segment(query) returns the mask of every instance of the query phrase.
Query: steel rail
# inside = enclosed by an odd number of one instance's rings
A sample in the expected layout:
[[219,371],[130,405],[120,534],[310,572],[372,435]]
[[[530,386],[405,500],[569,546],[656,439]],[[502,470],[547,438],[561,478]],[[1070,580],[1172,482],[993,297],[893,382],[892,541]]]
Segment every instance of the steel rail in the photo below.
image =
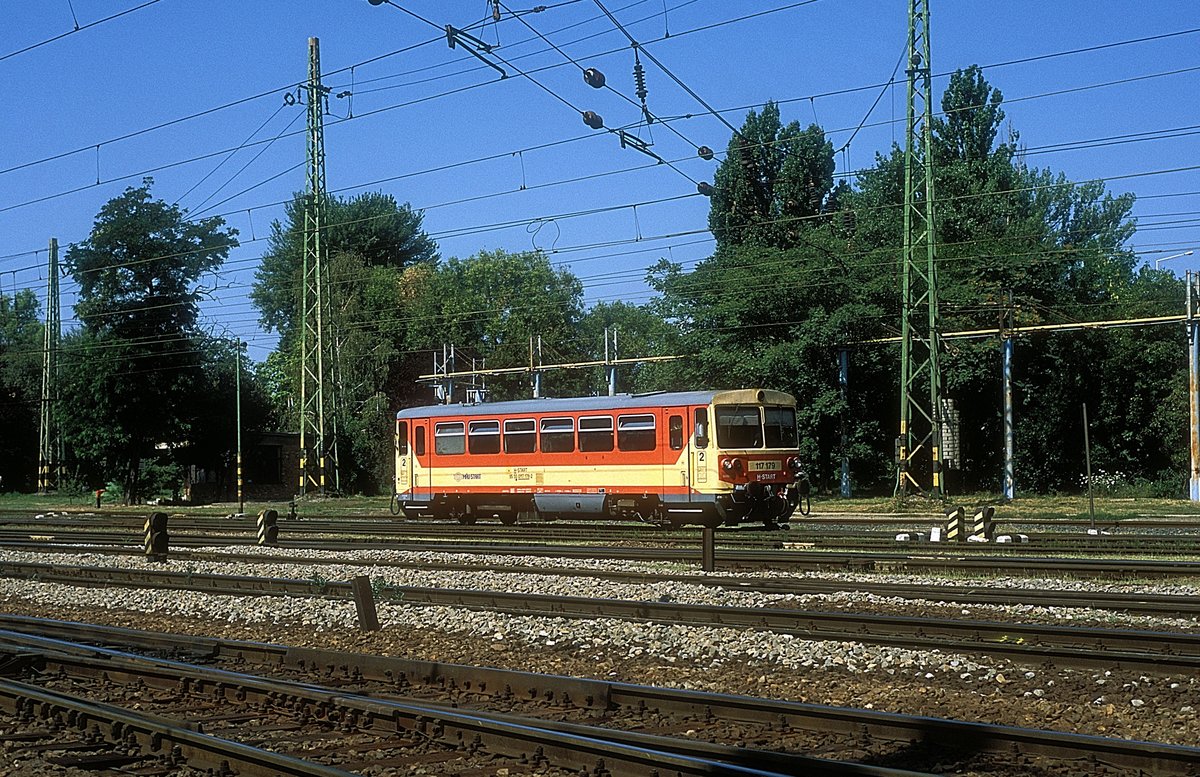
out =
[[[360,533],[383,529],[391,532],[476,534],[580,533],[610,532],[699,536],[699,529],[688,527],[666,531],[657,525],[612,519],[572,520],[532,520],[512,525],[488,521],[468,527],[448,520],[415,520],[386,515],[346,515],[292,516],[278,509],[280,526],[295,532],[333,532]],[[945,522],[942,514],[890,514],[874,515],[863,513],[792,516],[792,531],[825,531],[830,527],[876,527],[883,531],[901,528],[920,528]],[[149,506],[144,512],[132,513],[95,512],[48,512],[32,514],[28,511],[0,510],[0,524],[11,526],[52,526],[64,528],[99,525],[138,527],[154,508]],[[1168,518],[1153,516],[1103,518],[1096,521],[1095,528],[1116,531],[1155,529],[1200,531],[1199,513],[1193,517]],[[1088,516],[1030,516],[1017,514],[997,517],[994,522],[998,527],[1035,526],[1062,532],[1070,527],[1078,534],[1093,526]],[[188,530],[209,530],[233,527],[254,528],[255,515],[214,516],[185,513],[169,513],[172,525]],[[718,527],[718,533],[727,537],[740,534],[775,534],[758,525],[747,524],[735,527]]]
[[[378,593],[381,598],[409,604],[443,605],[524,615],[618,618],[631,621],[666,622],[693,626],[762,629],[812,640],[850,640],[872,644],[1006,656],[1024,662],[1074,666],[1135,668],[1157,674],[1200,669],[1200,635],[1180,633],[917,617],[767,608],[734,607],[437,588],[384,586]],[[0,562],[0,575],[71,585],[106,587],[114,584],[225,595],[316,596],[350,599],[354,597],[350,583],[93,567],[70,567],[28,563]]]
[[[0,521],[19,519],[50,521],[61,519],[127,520],[140,523],[148,512],[163,511],[171,515],[172,520],[187,520],[220,522],[253,521],[255,516],[195,512],[197,508],[188,507],[186,512],[179,512],[177,507],[148,505],[136,510],[95,510],[87,505],[47,508],[0,508]],[[942,511],[874,512],[828,509],[832,503],[816,501],[820,511],[806,516],[792,516],[799,525],[866,525],[897,526],[943,521]],[[281,521],[293,520],[296,524],[325,522],[391,525],[396,526],[458,528],[449,520],[403,519],[387,514],[385,505],[360,513],[343,513],[299,514],[295,520],[288,517],[288,504],[265,505],[277,510]],[[1105,528],[1128,526],[1141,526],[1159,528],[1200,528],[1200,512],[1166,514],[1144,513],[1098,518],[1095,525]],[[1057,515],[1023,513],[1018,507],[1005,508],[996,518],[999,524],[1090,527],[1092,521],[1087,514]],[[568,520],[523,522],[517,527],[577,527],[583,529],[598,526],[654,530],[650,525],[610,520]],[[492,528],[501,528],[500,524],[487,524]],[[735,531],[751,529],[739,526]]]
[[[886,557],[899,557],[916,552],[925,557],[990,555],[997,565],[1024,567],[1024,562],[1013,560],[1056,554],[1076,554],[1125,560],[1138,556],[1143,563],[1161,557],[1200,556],[1200,538],[1157,536],[1064,539],[1045,536],[1017,544],[898,542],[893,537],[833,536],[809,536],[802,532],[794,532],[784,540],[776,534],[728,539],[729,534],[718,534],[717,546],[727,566],[752,552],[820,552],[826,560],[833,554],[873,554]],[[641,543],[635,548],[621,547],[619,557],[628,557],[632,551],[647,559],[656,551],[699,555],[690,538],[668,536],[638,537],[607,534],[576,535],[579,542],[572,545],[555,544],[571,541],[570,535],[546,534],[536,537],[480,533],[439,535],[432,541],[367,533],[348,539],[281,531],[280,546],[299,549],[352,551],[366,548],[404,550],[432,549],[451,552],[534,554],[531,548],[562,549],[559,555],[581,556],[580,548],[593,550],[595,555],[612,557],[617,547],[590,543],[629,541]],[[43,547],[48,543],[85,545],[99,547],[127,546],[143,538],[131,528],[128,532],[106,531],[100,532],[0,529],[0,545],[14,548]],[[171,530],[171,544],[176,547],[252,546],[257,544],[257,532],[249,527],[244,534],[223,535]],[[453,545],[454,536],[487,544]],[[513,538],[526,542],[537,538],[539,545],[508,545]],[[804,559],[793,556],[787,564],[804,566]]]
[[[370,559],[369,566],[387,569],[415,569],[425,571],[467,572],[484,570],[503,573],[564,577],[585,577],[641,584],[680,583],[777,595],[825,595],[849,591],[859,591],[892,598],[949,601],[959,604],[1027,605],[1108,610],[1139,614],[1187,617],[1200,616],[1200,599],[1188,595],[1097,592],[1035,588],[989,588],[983,585],[928,585],[804,578],[760,578],[706,574],[667,573],[507,564],[476,564],[428,561],[406,561]],[[172,555],[178,561],[291,565],[319,565],[331,567],[360,567],[369,562],[355,559],[332,559],[316,556],[276,555],[261,553],[233,553],[194,551],[175,551]],[[144,557],[144,550],[106,548],[92,553],[133,557]]]
[[237,774],[266,776],[273,775],[303,777],[354,777],[353,773],[196,732],[176,723],[111,705],[83,700],[12,680],[0,679],[0,708],[15,716],[30,716],[63,722],[81,731],[97,730],[111,745],[136,743],[143,753],[168,757],[176,747],[185,763],[219,774],[232,767]]
[[[827,571],[838,570],[897,573],[903,572],[944,573],[949,572],[1049,574],[1053,576],[1138,578],[1181,577],[1200,579],[1200,561],[1157,559],[1097,559],[1048,556],[994,556],[995,547],[973,548],[981,542],[935,548],[928,542],[916,553],[912,545],[892,553],[866,552],[813,551],[802,542],[799,546],[780,550],[727,549],[717,553],[718,566],[727,569],[786,569]],[[656,561],[700,564],[702,552],[698,547],[620,547],[597,545],[553,545],[465,544],[454,542],[301,542],[281,540],[278,546],[285,549],[338,552],[368,549],[421,552],[430,551],[468,555],[506,555],[598,560]],[[127,542],[79,546],[38,539],[0,542],[0,546],[26,551],[72,553],[125,553],[137,545]],[[172,537],[172,545],[191,547],[255,545],[249,537],[229,542],[183,537],[178,544]]]
[[34,653],[44,670],[71,676],[164,689],[187,688],[189,693],[206,694],[233,703],[251,706],[278,705],[297,713],[297,703],[317,719],[328,719],[335,710],[362,729],[382,734],[414,729],[457,749],[477,748],[514,758],[538,754],[549,764],[593,773],[642,777],[656,770],[682,777],[720,775],[748,777],[783,777],[799,774],[887,777],[917,777],[925,773],[850,763],[673,738],[496,713],[469,712],[444,706],[378,699],[314,685],[201,666],[168,659],[148,658],[109,648],[90,647],[51,638],[0,631],[0,642],[27,656]]
[[392,683],[403,689],[412,686],[457,687],[491,695],[546,699],[579,707],[606,709],[618,707],[711,715],[724,719],[749,722],[768,722],[795,728],[837,732],[905,743],[928,743],[941,748],[953,743],[984,752],[1045,756],[1156,775],[1193,775],[1200,766],[1200,748],[1034,729],[958,721],[896,713],[586,679],[464,665],[203,637],[164,634],[99,625],[0,615],[0,628],[77,641],[85,641],[149,651],[184,651],[211,659],[286,667],[335,667],[370,681]]

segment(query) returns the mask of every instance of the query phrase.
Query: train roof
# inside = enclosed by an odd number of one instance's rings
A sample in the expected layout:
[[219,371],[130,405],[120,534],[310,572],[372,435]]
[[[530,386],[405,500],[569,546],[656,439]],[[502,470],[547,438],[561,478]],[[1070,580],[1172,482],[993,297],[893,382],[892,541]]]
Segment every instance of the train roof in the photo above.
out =
[[719,391],[663,392],[640,394],[563,398],[543,398],[473,404],[435,405],[402,409],[397,414],[397,419],[427,418],[451,416],[465,416],[531,414],[672,407],[687,405],[707,405],[717,401],[724,403],[751,403],[764,402],[771,404],[791,405],[796,403],[792,396],[783,392],[759,389],[736,389]]

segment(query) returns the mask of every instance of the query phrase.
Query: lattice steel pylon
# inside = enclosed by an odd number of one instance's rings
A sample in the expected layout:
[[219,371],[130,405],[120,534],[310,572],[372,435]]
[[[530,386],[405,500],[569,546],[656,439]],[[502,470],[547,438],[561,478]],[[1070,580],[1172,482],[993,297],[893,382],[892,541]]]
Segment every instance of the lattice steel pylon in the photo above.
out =
[[[945,495],[942,467],[941,380],[939,365],[940,335],[934,206],[934,185],[932,145],[932,105],[929,24],[929,0],[910,0],[908,50],[904,212],[904,240],[902,273],[900,423],[897,451],[896,494],[903,496],[914,490],[941,500]],[[922,487],[922,481],[928,483],[928,490]]]
[[336,352],[331,334],[331,286],[328,269],[328,251],[325,233],[326,191],[323,125],[324,108],[329,90],[321,84],[319,42],[315,37],[309,39],[309,78],[307,84],[307,148],[308,170],[304,212],[301,353],[299,468],[299,495],[315,492],[322,494],[339,489],[336,417],[337,408],[334,376]]
[[48,279],[44,333],[43,369],[40,408],[39,444],[38,493],[45,494],[59,488],[63,463],[63,446],[57,408],[59,395],[58,375],[59,347],[61,336],[61,323],[59,289],[58,243],[56,238],[49,238]]

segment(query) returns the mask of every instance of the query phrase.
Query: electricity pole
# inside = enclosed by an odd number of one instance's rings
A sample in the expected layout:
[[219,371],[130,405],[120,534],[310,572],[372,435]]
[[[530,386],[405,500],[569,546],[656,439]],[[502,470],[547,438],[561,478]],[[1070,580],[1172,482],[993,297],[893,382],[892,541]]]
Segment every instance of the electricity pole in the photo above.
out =
[[58,245],[56,237],[49,239],[48,279],[44,341],[42,386],[40,407],[38,493],[45,494],[59,487],[63,455],[61,432],[57,415],[57,401],[59,396],[58,377],[58,355],[61,330],[59,287]]
[[337,409],[333,377],[335,353],[330,335],[331,321],[330,279],[328,275],[328,249],[325,231],[326,189],[323,132],[323,110],[329,89],[321,85],[318,38],[309,38],[309,77],[307,85],[307,153],[308,169],[304,215],[300,406],[299,494],[304,495],[312,491],[322,494],[339,486],[336,424],[335,420]]
[[937,273],[935,259],[934,183],[932,145],[932,106],[929,29],[929,0],[909,0],[908,90],[904,182],[904,242],[902,259],[900,425],[897,441],[897,474],[894,493],[904,497],[910,490],[925,491],[918,479],[928,482],[928,496],[938,500],[945,496],[942,472],[940,347]]

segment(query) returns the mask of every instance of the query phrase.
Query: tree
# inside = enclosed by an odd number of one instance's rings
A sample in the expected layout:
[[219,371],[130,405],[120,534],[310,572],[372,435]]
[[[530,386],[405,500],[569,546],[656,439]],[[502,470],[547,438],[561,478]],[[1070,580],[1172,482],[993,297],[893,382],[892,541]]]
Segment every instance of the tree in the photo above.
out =
[[[604,355],[601,348],[605,340],[605,328],[616,335],[617,358],[678,355],[682,346],[678,329],[668,323],[655,307],[617,302],[599,302],[586,311],[579,325],[580,343],[583,360],[595,360]],[[617,369],[617,391],[645,392],[664,388],[670,384],[670,376],[674,374],[669,362],[644,362],[620,365]],[[607,378],[602,367],[588,374],[588,383],[579,393],[594,391],[606,384]]]
[[[547,363],[576,361],[583,352],[594,353],[599,344],[582,343],[576,330],[582,316],[582,284],[570,271],[554,269],[545,255],[539,251],[512,254],[500,250],[484,251],[466,259],[453,258],[432,268],[422,268],[409,274],[407,291],[408,349],[425,351],[440,350],[443,344],[455,344],[464,358],[486,359],[490,365],[512,366],[529,363],[529,339],[542,337]],[[491,397],[497,399],[527,396],[528,388],[525,378],[499,378],[489,383]],[[564,395],[579,393],[581,376],[557,372],[547,378],[548,392]]]
[[0,490],[28,490],[35,484],[37,471],[43,328],[40,322],[37,298],[32,291],[22,290],[11,296],[0,293]]
[[[327,225],[323,238],[331,259],[346,254],[358,257],[364,266],[402,269],[413,264],[437,260],[437,245],[422,229],[422,216],[407,204],[398,205],[393,196],[375,192],[348,198],[328,197],[325,217]],[[305,196],[299,194],[286,204],[284,220],[272,222],[267,251],[263,255],[251,296],[264,326],[290,339],[297,322],[300,294],[303,282],[304,210]]]
[[[1003,134],[1003,97],[975,66],[954,73],[941,102],[943,117],[933,121],[933,144],[942,331],[997,328],[1010,312],[1018,325],[1158,315],[1175,311],[1182,291],[1135,272],[1136,258],[1126,244],[1135,227],[1130,217],[1133,195],[1112,196],[1102,182],[1073,183],[1060,173],[1025,166],[1014,129]],[[1142,338],[1162,340],[1164,332],[1137,333],[1047,334],[1018,342],[1015,373],[1016,397],[1017,479],[1024,489],[1077,489],[1082,465],[1080,401],[1087,401],[1094,414],[1108,406],[1104,419],[1119,419],[1135,428],[1161,428],[1164,402],[1178,376]],[[954,342],[941,362],[946,396],[959,400],[963,446],[962,466],[948,475],[950,489],[999,489],[1002,463],[999,348],[994,341]],[[854,241],[881,267],[896,267],[885,276],[896,279],[902,246],[903,154],[898,147],[858,178],[858,188],[849,199],[856,213]],[[1096,454],[1127,465],[1129,475],[1154,479],[1170,459],[1163,448],[1153,451],[1114,431],[1111,449],[1097,449]],[[1154,375],[1137,389],[1153,399],[1146,403],[1121,400],[1134,375]],[[1112,368],[1103,381],[1087,380],[1099,364]],[[895,381],[869,389],[895,397]],[[1128,348],[1129,340],[1142,342],[1141,348]]]
[[[437,246],[421,229],[422,215],[383,193],[368,193],[347,199],[332,197],[327,200],[325,240],[329,253],[328,269],[333,313],[329,336],[333,337],[338,358],[337,412],[341,481],[345,489],[372,494],[390,479],[388,472],[394,465],[391,454],[390,416],[415,392],[416,361],[402,350],[407,327],[397,308],[404,269],[437,262]],[[272,223],[272,232],[251,294],[263,325],[280,333],[280,342],[263,367],[280,429],[296,429],[297,417],[287,409],[288,400],[299,395],[300,356],[299,352],[300,300],[303,283],[304,197],[299,195],[285,206],[285,219]]]
[[217,270],[236,243],[236,230],[226,229],[220,216],[190,221],[178,207],[150,197],[151,179],[147,178],[140,187],[131,187],[102,206],[89,237],[66,251],[65,265],[80,289],[75,313],[84,326],[64,349],[66,368],[65,402],[73,411],[64,417],[64,436],[85,472],[94,478],[115,478],[123,483],[127,504],[140,500],[142,463],[154,456],[158,444],[172,450],[188,444],[204,423],[190,411],[204,400],[203,353],[207,344],[197,324],[202,291],[196,283],[203,274]]
[[[709,220],[718,247],[690,272],[663,262],[649,276],[660,296],[651,306],[679,329],[688,360],[656,369],[656,380],[664,389],[764,385],[792,392],[799,400],[804,455],[819,479],[835,467],[845,417],[856,488],[890,489],[898,414],[898,348],[872,342],[894,334],[899,318],[900,260],[903,248],[904,151],[895,146],[859,175],[854,188],[833,182],[833,152],[819,127],[782,123],[776,105],[749,114],[716,175]],[[954,73],[942,100],[943,115],[932,126],[942,332],[998,328],[1010,309],[1019,325],[1158,315],[1179,311],[1183,292],[1178,282],[1152,270],[1138,271],[1127,241],[1133,233],[1132,196],[1110,194],[1102,182],[1073,183],[1060,173],[1026,167],[1013,129],[1003,133],[1003,96],[973,67]],[[1096,453],[1135,478],[1154,479],[1180,465],[1169,436],[1130,435],[1129,429],[1185,429],[1181,403],[1170,400],[1180,380],[1176,331],[1038,336],[1017,345],[1017,400],[1018,478],[1025,488],[1077,488],[1082,455],[1076,418],[1082,397],[1104,417],[1095,428]],[[999,487],[1002,457],[999,348],[996,340],[954,341],[941,360],[946,397],[959,400],[964,457],[948,483],[952,491]],[[846,403],[837,392],[837,349],[850,346],[850,392]],[[1087,380],[1088,368],[1107,370],[1103,381]]]
[[767,102],[761,114],[751,111],[738,134],[730,141],[727,154],[715,174],[709,224],[720,248],[748,243],[781,247],[791,246],[807,226],[806,221],[826,210],[834,190],[833,181],[834,164],[832,147],[820,127],[814,124],[803,130],[795,120],[783,127],[777,103]]

